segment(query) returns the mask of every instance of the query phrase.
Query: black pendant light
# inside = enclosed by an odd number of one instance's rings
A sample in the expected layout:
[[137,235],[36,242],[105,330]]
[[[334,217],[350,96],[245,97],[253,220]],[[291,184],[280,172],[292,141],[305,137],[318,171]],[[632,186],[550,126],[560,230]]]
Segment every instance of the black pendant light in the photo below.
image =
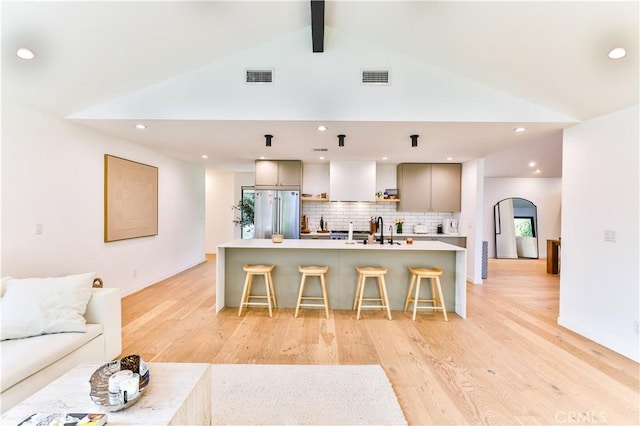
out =
[[413,147],[417,147],[418,145],[418,139],[419,135],[415,134],[410,136],[411,138],[411,146]]
[[337,135],[338,139],[338,146],[340,147],[344,147],[344,145],[345,135],[343,134],[339,134],[341,135]]
[[271,147],[271,143],[272,141],[273,135],[267,134],[263,136],[265,136],[266,143],[266,147]]

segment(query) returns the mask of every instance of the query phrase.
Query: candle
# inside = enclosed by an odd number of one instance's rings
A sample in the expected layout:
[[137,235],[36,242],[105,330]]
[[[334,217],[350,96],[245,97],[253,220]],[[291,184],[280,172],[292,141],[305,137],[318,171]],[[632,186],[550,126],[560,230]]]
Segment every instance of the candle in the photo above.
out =
[[125,404],[129,401],[134,399],[138,396],[139,390],[139,374],[134,374],[129,378],[125,379],[121,381],[119,386],[120,388],[119,397],[120,395],[120,402]]
[[122,370],[116,372],[109,377],[109,393],[118,394],[120,389],[120,383],[124,380],[129,379],[133,376],[133,372],[130,370]]

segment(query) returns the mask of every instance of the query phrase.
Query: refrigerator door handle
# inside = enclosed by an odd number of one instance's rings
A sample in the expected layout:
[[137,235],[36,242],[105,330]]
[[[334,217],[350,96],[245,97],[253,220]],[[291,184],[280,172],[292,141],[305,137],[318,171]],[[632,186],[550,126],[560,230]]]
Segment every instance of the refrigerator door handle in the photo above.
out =
[[280,232],[280,214],[282,206],[282,200],[280,197],[276,196],[273,200],[274,201],[273,206],[274,210],[273,219],[273,233],[275,234],[279,234]]
[[277,218],[278,214],[277,209],[277,197],[273,197],[272,212],[272,234],[278,233],[277,232],[277,223],[278,219]]
[[282,224],[282,217],[281,219],[282,211],[282,199],[279,195],[279,197],[277,197],[277,204],[276,202],[277,208],[277,219],[276,225],[277,223],[276,233],[281,234],[282,232],[282,228],[281,230]]

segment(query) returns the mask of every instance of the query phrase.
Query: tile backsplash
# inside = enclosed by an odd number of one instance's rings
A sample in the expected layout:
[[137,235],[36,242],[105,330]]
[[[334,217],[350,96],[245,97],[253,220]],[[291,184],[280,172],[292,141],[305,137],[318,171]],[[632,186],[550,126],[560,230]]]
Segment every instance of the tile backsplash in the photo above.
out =
[[348,230],[349,223],[352,222],[355,231],[368,231],[370,218],[382,216],[386,230],[397,218],[404,218],[404,232],[413,232],[413,226],[417,224],[427,225],[429,233],[436,233],[437,225],[442,224],[444,218],[454,218],[453,213],[406,212],[396,211],[397,206],[393,203],[355,202],[326,202],[308,201],[302,203],[302,214],[308,216],[310,229],[314,231],[318,230],[321,216],[328,223],[330,230]]

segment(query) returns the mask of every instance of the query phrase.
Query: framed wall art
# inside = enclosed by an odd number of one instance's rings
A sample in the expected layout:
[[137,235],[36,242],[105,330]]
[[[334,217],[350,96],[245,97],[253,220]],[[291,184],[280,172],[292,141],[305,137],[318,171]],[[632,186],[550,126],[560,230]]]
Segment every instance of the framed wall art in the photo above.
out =
[[158,231],[158,168],[148,165],[105,154],[104,159],[104,241],[108,242],[157,235]]

